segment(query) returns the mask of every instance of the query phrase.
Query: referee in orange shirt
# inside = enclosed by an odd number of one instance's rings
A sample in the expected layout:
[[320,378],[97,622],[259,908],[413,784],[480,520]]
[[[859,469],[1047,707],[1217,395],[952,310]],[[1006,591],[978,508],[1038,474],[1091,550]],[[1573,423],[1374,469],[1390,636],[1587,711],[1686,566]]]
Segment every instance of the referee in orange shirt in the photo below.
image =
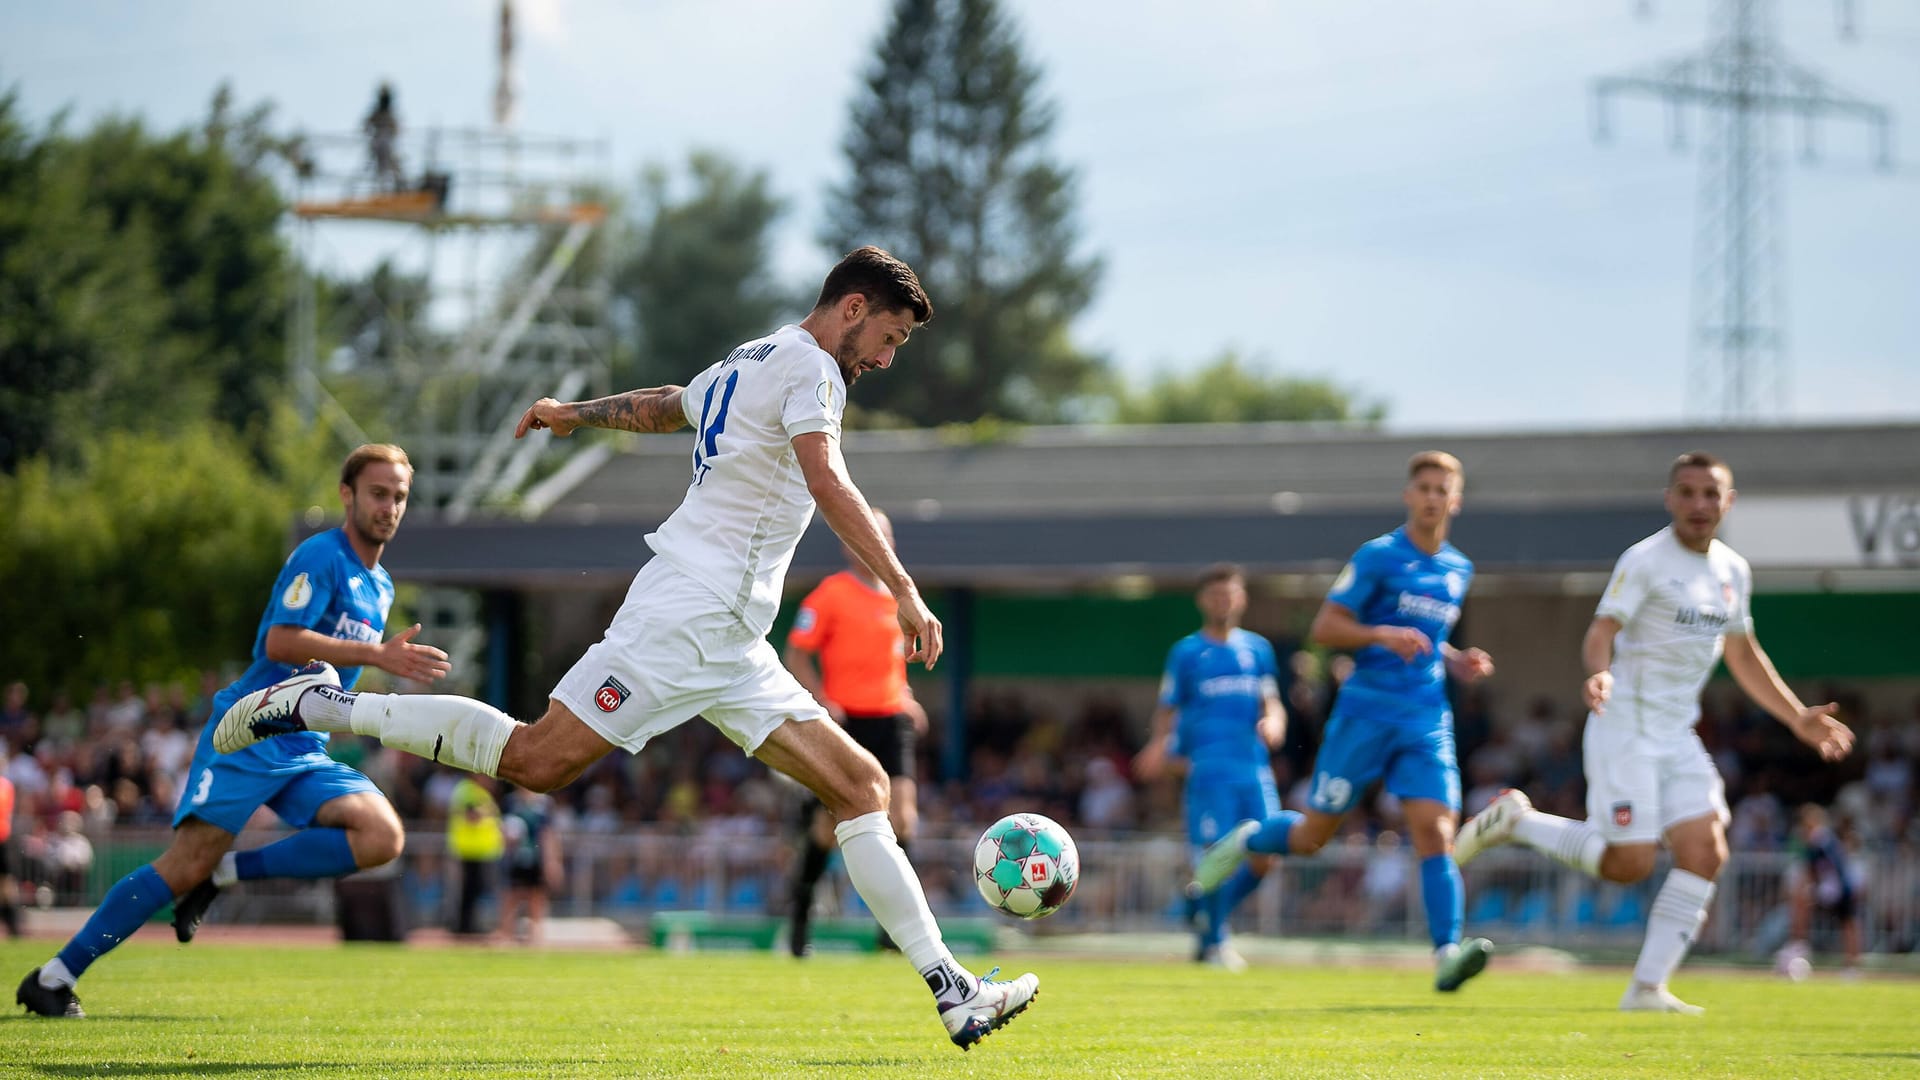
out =
[[[802,601],[784,652],[784,662],[797,679],[861,747],[873,755],[890,778],[890,819],[901,849],[907,849],[917,827],[916,784],[913,777],[915,738],[927,729],[927,717],[906,683],[906,643],[897,619],[895,599],[852,550],[842,545],[848,570],[827,577]],[[803,850],[792,885],[790,949],[796,957],[810,952],[809,923],[814,892],[835,841],[831,817],[817,800],[808,797],[802,805]],[[889,547],[895,542],[889,517],[877,510],[873,514]],[[883,949],[894,946],[882,930],[878,941]]]

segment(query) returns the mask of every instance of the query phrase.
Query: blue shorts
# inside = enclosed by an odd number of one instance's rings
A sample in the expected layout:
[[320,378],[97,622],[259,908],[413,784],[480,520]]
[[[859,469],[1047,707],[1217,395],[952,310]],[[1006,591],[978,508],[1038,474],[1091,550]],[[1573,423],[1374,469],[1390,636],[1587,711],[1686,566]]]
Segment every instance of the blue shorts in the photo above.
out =
[[[293,828],[307,828],[323,803],[342,796],[364,792],[382,795],[377,786],[363,774],[329,757],[322,749],[308,749],[289,754],[283,748],[285,740],[270,740],[231,754],[214,753],[210,738],[203,736],[191,765],[172,824],[176,829],[190,818],[196,818],[238,835],[258,808],[264,804]],[[224,693],[215,699],[213,717],[220,717],[231,700]],[[311,744],[304,742],[292,744],[297,749]]]
[[1317,756],[1308,805],[1315,812],[1342,816],[1374,781],[1384,777],[1386,791],[1402,799],[1426,799],[1442,802],[1457,812],[1462,802],[1450,708],[1444,705],[1352,701],[1353,695],[1343,695],[1337,700]]
[[1242,820],[1263,820],[1277,815],[1282,809],[1273,773],[1269,766],[1261,764],[1229,779],[1208,773],[1190,774],[1184,793],[1185,813],[1190,842],[1198,849],[1212,844]]

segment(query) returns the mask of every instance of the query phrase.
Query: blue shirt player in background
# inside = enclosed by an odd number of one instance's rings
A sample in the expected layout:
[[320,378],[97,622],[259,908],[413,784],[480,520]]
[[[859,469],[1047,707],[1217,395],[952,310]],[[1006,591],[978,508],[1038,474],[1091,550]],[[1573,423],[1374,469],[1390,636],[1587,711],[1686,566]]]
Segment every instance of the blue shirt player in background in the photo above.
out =
[[1419,864],[1423,898],[1436,958],[1436,988],[1451,992],[1484,968],[1492,943],[1479,938],[1461,942],[1462,883],[1450,853],[1460,808],[1460,785],[1446,684],[1448,675],[1469,682],[1493,673],[1492,659],[1480,649],[1457,649],[1448,643],[1472,577],[1473,564],[1446,540],[1452,518],[1459,512],[1464,478],[1460,462],[1450,454],[1429,450],[1411,458],[1403,498],[1409,514],[1405,525],[1362,546],[1340,574],[1312,626],[1315,643],[1354,653],[1355,669],[1336,699],[1317,758],[1306,812],[1286,811],[1239,824],[1204,853],[1197,866],[1195,888],[1208,895],[1224,888],[1252,854],[1313,854],[1332,837],[1357,798],[1377,779],[1400,800]]
[[[1134,760],[1136,776],[1149,780],[1161,775],[1169,758],[1183,758],[1187,765],[1184,800],[1189,838],[1197,854],[1245,818],[1263,819],[1278,814],[1281,806],[1270,762],[1271,749],[1284,741],[1286,716],[1279,697],[1275,652],[1266,638],[1239,627],[1247,602],[1244,572],[1237,566],[1222,564],[1208,569],[1200,579],[1195,601],[1203,616],[1203,628],[1179,640],[1170,651],[1149,743]],[[1273,860],[1255,856],[1202,901],[1196,959],[1237,972],[1246,964],[1225,938],[1232,910],[1255,889]]]
[[[50,961],[26,975],[16,1001],[42,1016],[83,1017],[73,986],[87,968],[172,902],[177,940],[190,941],[219,888],[238,880],[278,877],[311,879],[339,876],[392,861],[402,851],[403,828],[391,804],[369,779],[326,755],[327,735],[306,733],[262,743],[235,754],[217,755],[212,747],[213,722],[203,729],[175,817],[173,841],[161,856],[116,882],[81,930]],[[339,490],[347,522],[300,543],[283,566],[257,632],[252,663],[242,677],[215,697],[211,715],[218,719],[239,697],[287,678],[300,666],[315,661],[337,667],[341,683],[352,687],[364,665],[420,682],[436,680],[450,670],[444,651],[414,642],[418,624],[382,642],[394,594],[392,580],[378,561],[406,511],[412,468],[402,448],[383,444],[360,446],[344,462]],[[236,836],[263,804],[299,832],[253,851],[231,852]]]

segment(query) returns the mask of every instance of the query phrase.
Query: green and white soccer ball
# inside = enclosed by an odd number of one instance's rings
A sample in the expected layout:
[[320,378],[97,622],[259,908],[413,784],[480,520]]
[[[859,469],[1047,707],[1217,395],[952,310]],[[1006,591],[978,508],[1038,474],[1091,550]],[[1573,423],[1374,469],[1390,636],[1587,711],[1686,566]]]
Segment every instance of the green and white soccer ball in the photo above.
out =
[[975,881],[986,902],[1009,915],[1026,920],[1048,916],[1065,904],[1077,884],[1080,866],[1075,842],[1059,824],[1039,814],[1019,813],[1003,818],[988,828],[976,844],[974,858]]

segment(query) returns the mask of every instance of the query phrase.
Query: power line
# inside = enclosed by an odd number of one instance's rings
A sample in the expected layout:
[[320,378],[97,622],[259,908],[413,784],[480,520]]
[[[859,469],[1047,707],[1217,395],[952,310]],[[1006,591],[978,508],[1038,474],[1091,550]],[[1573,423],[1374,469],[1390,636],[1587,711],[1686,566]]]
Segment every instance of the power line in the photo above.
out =
[[[1610,134],[1608,103],[1617,96],[1650,96],[1666,103],[1675,147],[1686,146],[1689,106],[1704,112],[1708,131],[1702,154],[1696,219],[1694,307],[1686,404],[1688,412],[1730,422],[1782,415],[1788,408],[1783,289],[1779,280],[1781,216],[1773,118],[1787,114],[1798,118],[1803,156],[1817,157],[1819,122],[1828,118],[1859,120],[1872,133],[1878,166],[1892,169],[1891,119],[1887,109],[1843,91],[1820,74],[1793,61],[1778,42],[1773,0],[1717,0],[1705,49],[1628,75],[1602,77],[1594,81],[1596,136],[1604,141]],[[1841,37],[1853,36],[1852,5],[1843,0],[1839,8]]]

